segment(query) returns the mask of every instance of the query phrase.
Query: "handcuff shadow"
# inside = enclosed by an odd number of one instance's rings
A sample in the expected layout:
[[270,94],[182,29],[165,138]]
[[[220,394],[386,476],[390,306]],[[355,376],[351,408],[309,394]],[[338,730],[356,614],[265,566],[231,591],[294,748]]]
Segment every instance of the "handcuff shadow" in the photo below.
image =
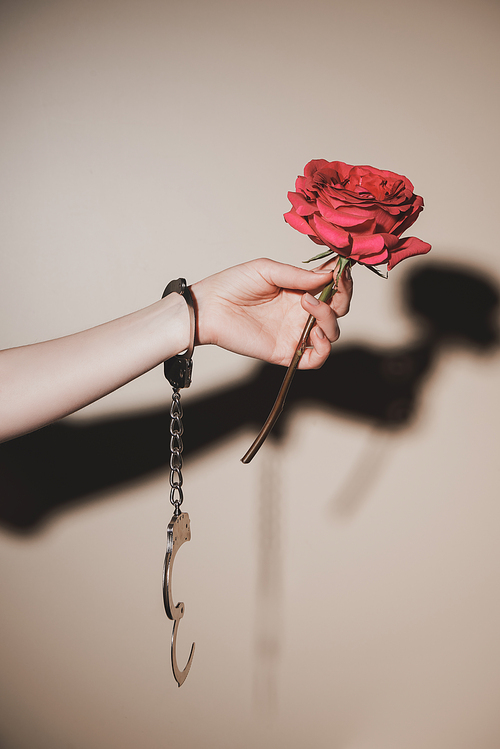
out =
[[[497,315],[500,292],[490,278],[474,269],[448,263],[429,263],[408,273],[403,284],[403,299],[418,329],[414,340],[402,346],[378,349],[364,344],[336,346],[326,364],[319,370],[297,372],[283,413],[273,432],[273,440],[283,440],[290,417],[298,407],[311,406],[371,425],[381,433],[405,429],[411,424],[418,410],[419,396],[441,349],[458,345],[479,354],[493,352],[498,345]],[[168,408],[157,408],[144,413],[110,418],[84,424],[65,420],[0,445],[0,525],[17,534],[35,533],[57,512],[91,500],[104,491],[145,478],[168,467]],[[283,367],[261,365],[250,378],[233,386],[188,402],[184,407],[184,455],[191,457],[215,447],[223,440],[245,428],[250,432],[260,427],[268,414],[283,377]]]

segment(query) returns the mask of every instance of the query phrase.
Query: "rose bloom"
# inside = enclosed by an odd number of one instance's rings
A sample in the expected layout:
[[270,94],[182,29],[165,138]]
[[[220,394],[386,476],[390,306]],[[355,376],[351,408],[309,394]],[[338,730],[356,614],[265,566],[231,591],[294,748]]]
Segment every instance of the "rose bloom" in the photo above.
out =
[[[289,192],[288,197],[293,206],[291,210],[284,214],[285,221],[300,232],[308,235],[316,244],[328,247],[330,251],[369,266],[387,263],[389,270],[406,257],[425,253],[432,249],[430,245],[415,237],[401,238],[402,233],[414,223],[423,208],[423,199],[414,193],[413,184],[405,176],[367,166],[353,166],[337,161],[329,162],[323,159],[309,161],[304,170],[304,175],[297,178],[295,186],[297,192]],[[327,250],[322,256],[330,254]]]

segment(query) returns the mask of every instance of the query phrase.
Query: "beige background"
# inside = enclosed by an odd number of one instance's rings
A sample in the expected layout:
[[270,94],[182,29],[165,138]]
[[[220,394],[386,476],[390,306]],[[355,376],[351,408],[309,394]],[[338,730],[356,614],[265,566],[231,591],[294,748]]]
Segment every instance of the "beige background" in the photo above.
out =
[[[269,447],[248,467],[238,462],[253,435],[247,430],[187,466],[185,480],[194,537],[176,564],[178,594],[187,604],[178,647],[181,663],[193,638],[198,649],[188,682],[178,691],[169,673],[169,626],[163,614],[159,586],[168,508],[165,473],[59,514],[39,532],[23,537],[0,530],[0,746],[4,749],[157,749],[161,747],[329,749],[496,749],[500,743],[500,548],[498,355],[479,357],[459,348],[444,352],[423,392],[415,425],[393,437],[377,436],[368,426],[319,411],[299,411],[283,444]],[[492,0],[256,1],[9,0],[0,8],[1,347],[69,334],[153,302],[169,279],[184,274],[191,282],[228,265],[263,255],[297,263],[310,253],[310,244],[283,223],[287,192],[308,159],[321,158],[367,163],[407,174],[427,203],[415,234],[432,243],[434,259],[472,264],[500,279],[498,240],[499,4]],[[414,328],[399,299],[406,268],[400,265],[387,283],[358,267],[353,311],[343,324],[342,341],[394,346],[410,339]],[[72,418],[90,420],[164,403],[169,394],[158,370]],[[256,365],[222,350],[197,350],[192,398],[244,377]],[[367,451],[378,463],[351,513],[340,512],[339,491]],[[279,516],[269,549],[260,536],[266,504]],[[271,597],[257,593],[264,566]]]

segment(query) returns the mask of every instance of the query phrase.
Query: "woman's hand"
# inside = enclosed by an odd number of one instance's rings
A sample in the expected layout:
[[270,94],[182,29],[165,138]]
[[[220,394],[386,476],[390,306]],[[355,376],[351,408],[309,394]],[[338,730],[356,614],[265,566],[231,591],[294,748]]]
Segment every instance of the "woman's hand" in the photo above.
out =
[[339,289],[328,305],[313,299],[332,279],[334,260],[324,264],[320,270],[311,271],[265,259],[259,259],[230,268],[194,284],[191,288],[197,310],[197,344],[214,344],[237,353],[285,366],[289,364],[308,315],[312,314],[317,320],[310,337],[311,348],[304,351],[299,368],[319,368],[327,359],[332,344],[340,334],[337,318],[348,313],[352,292],[352,279],[341,278]]

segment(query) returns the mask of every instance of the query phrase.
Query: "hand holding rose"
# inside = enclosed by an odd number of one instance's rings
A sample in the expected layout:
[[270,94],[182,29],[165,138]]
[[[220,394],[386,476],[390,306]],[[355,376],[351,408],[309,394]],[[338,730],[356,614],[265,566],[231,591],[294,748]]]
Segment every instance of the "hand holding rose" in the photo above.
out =
[[301,331],[310,314],[317,320],[310,337],[312,348],[305,351],[300,364],[301,368],[319,368],[330,354],[330,344],[340,336],[337,318],[347,314],[352,294],[352,281],[350,277],[342,279],[338,293],[328,305],[313,298],[332,278],[332,270],[328,270],[328,263],[323,267],[322,272],[306,270],[265,259],[259,259],[221,272],[194,284],[191,288],[198,314],[197,344],[211,343],[235,352],[285,366],[290,363]]

